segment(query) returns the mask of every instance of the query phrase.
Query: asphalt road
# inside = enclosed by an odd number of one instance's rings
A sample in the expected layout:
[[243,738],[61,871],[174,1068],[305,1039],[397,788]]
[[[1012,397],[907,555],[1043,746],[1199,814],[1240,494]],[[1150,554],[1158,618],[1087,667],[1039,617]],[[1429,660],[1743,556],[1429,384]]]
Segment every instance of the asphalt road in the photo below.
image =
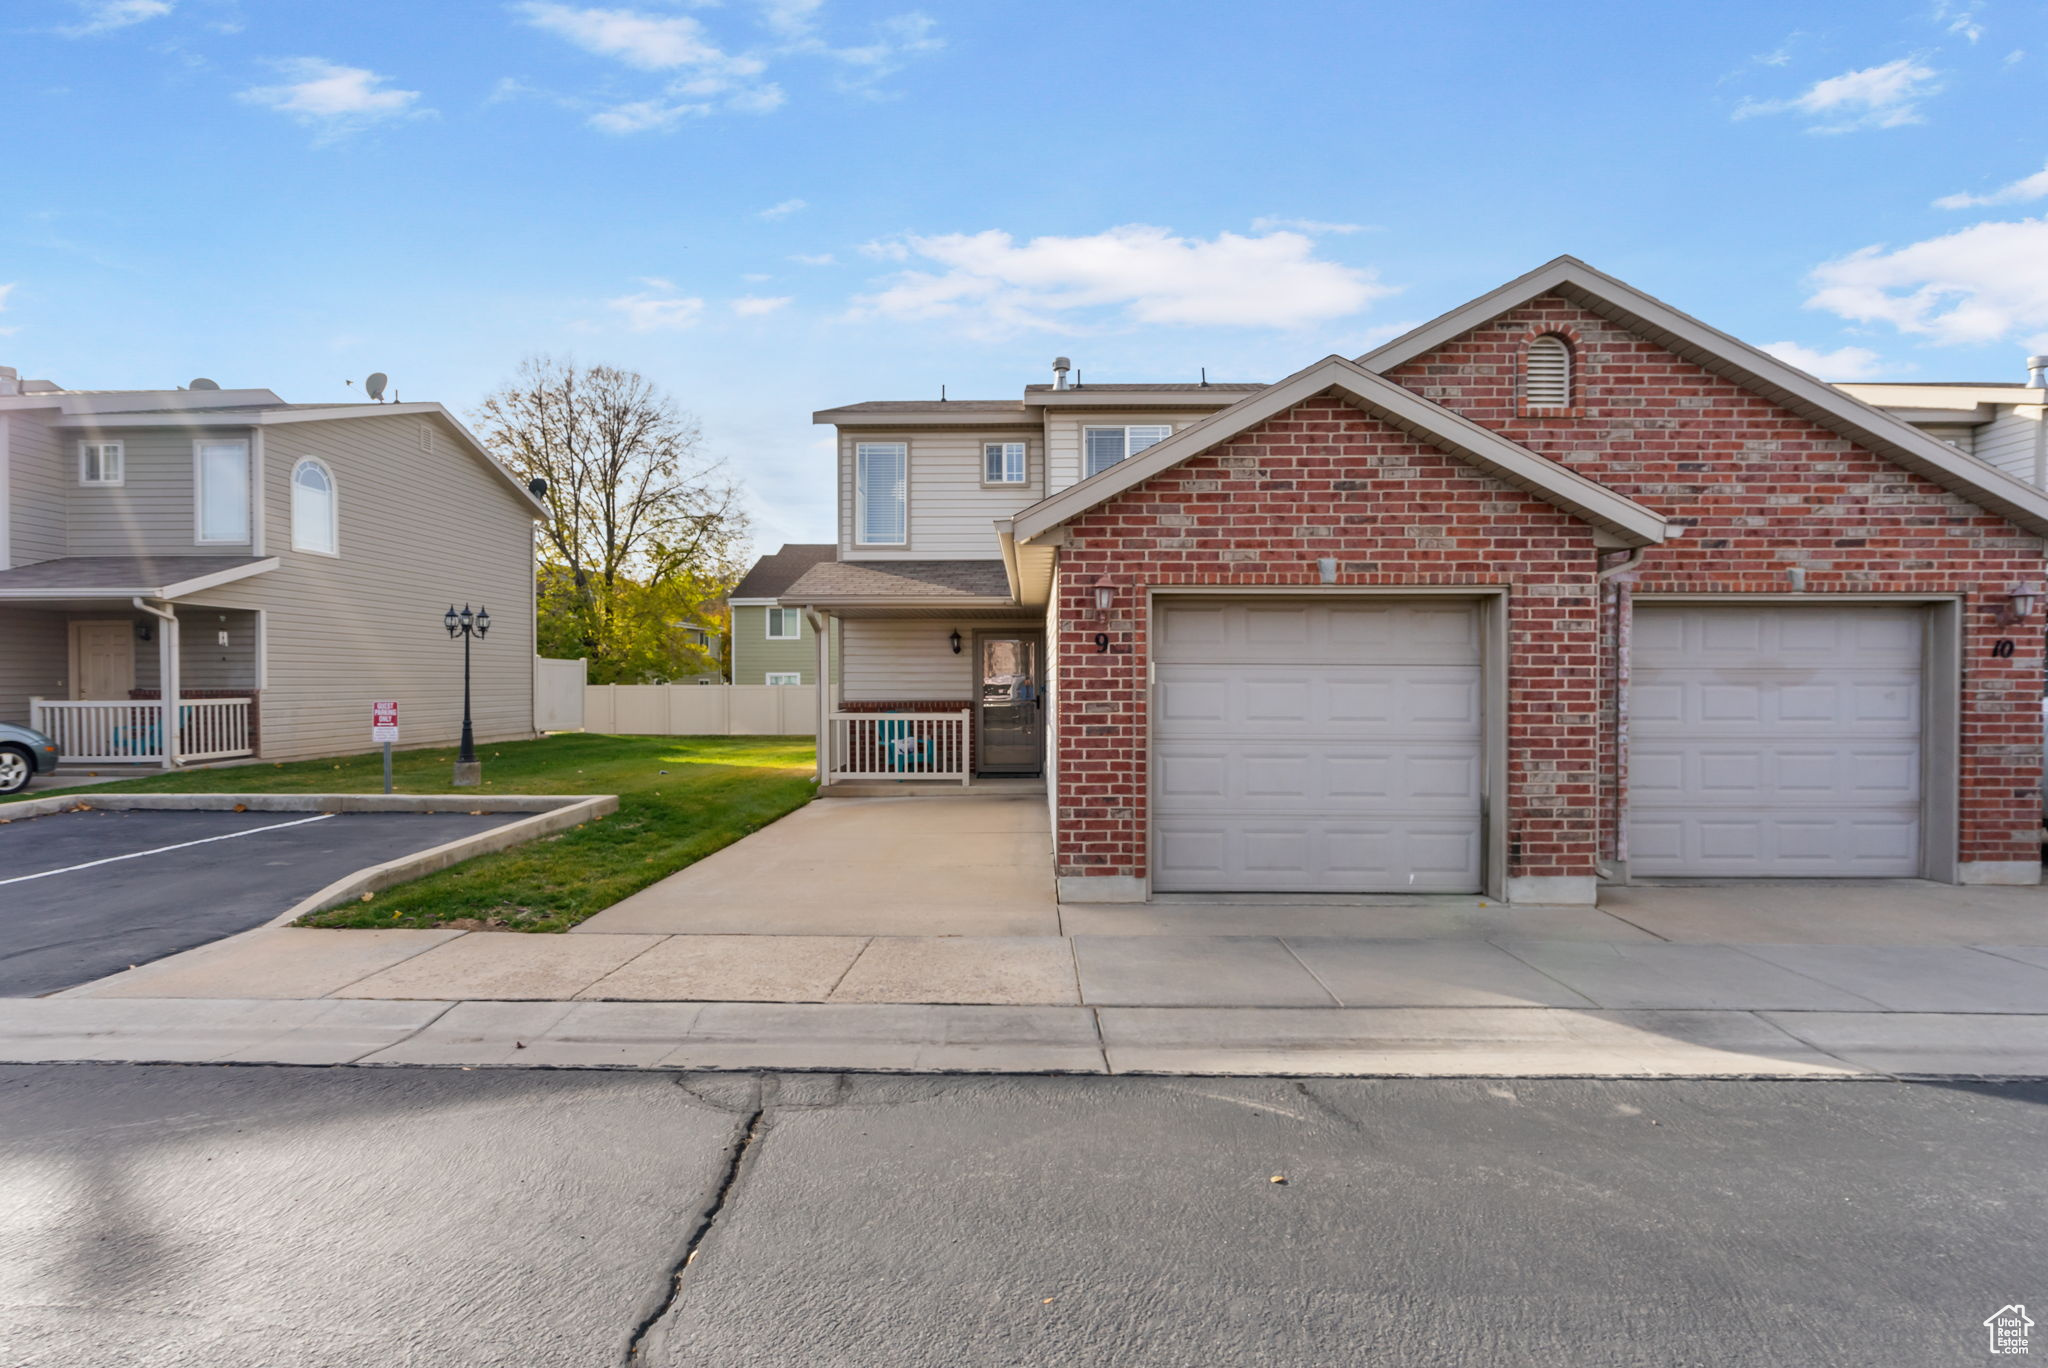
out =
[[56,814],[0,824],[0,996],[40,996],[266,923],[302,898],[353,871],[518,819],[521,814],[317,814],[284,812],[99,810]]
[[0,1344],[13,1365],[607,1365],[1143,1366],[1480,1365],[1934,1368],[1986,1359],[1984,1319],[2009,1303],[2048,1304],[2048,1084],[1948,1086],[1858,1083],[980,1078],[63,1065],[0,1068]]

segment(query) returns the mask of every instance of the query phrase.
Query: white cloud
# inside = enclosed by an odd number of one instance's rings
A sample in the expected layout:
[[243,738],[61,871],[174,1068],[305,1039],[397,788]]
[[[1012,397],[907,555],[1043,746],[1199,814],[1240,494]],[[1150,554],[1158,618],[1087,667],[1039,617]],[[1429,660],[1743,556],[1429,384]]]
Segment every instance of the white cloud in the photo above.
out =
[[790,257],[791,260],[801,264],[818,267],[836,265],[836,257],[830,253],[820,254],[795,254]]
[[634,331],[674,330],[693,326],[700,318],[705,308],[705,301],[699,297],[674,295],[667,282],[659,282],[654,290],[607,300],[607,307],[623,316],[628,327]]
[[1987,222],[1893,250],[1870,246],[1819,266],[1811,275],[1816,288],[1806,304],[1858,322],[1880,322],[1939,343],[1984,343],[2017,337],[2032,347],[2048,347],[2048,217],[2010,222]]
[[1374,272],[1316,258],[1313,240],[1293,231],[1246,237],[1225,232],[1210,240],[1176,236],[1163,227],[1134,224],[1083,237],[1040,237],[1021,244],[1004,231],[901,238],[870,244],[862,250],[885,260],[920,261],[938,269],[911,269],[898,273],[879,291],[855,300],[854,315],[913,319],[962,319],[979,332],[1061,327],[1085,325],[1090,315],[1136,324],[1297,328],[1356,313],[1394,290],[1378,282]]
[[759,62],[731,58],[707,39],[701,24],[686,16],[649,14],[627,9],[580,8],[558,3],[525,3],[516,7],[530,25],[552,33],[596,55],[612,58],[640,70],[661,71],[682,67],[721,68],[738,61],[753,73],[760,70]]
[[57,31],[66,37],[85,37],[113,31],[169,15],[175,7],[171,0],[73,0],[83,16],[78,24],[61,28]]
[[242,100],[284,113],[332,139],[385,120],[428,112],[415,108],[420,92],[383,88],[389,79],[363,68],[341,66],[318,58],[293,58],[273,64],[289,79],[286,84],[253,88],[239,93]]
[[1774,101],[1747,101],[1735,110],[1737,119],[1769,114],[1798,113],[1813,117],[1812,132],[1838,133],[1871,128],[1888,128],[1921,122],[1919,102],[1939,91],[1938,73],[1911,57],[1821,80],[1794,98]]
[[731,306],[734,313],[742,317],[758,317],[778,311],[793,302],[793,296],[773,297],[745,296],[732,301]]
[[2040,171],[2014,181],[1983,195],[1960,193],[1945,196],[1933,201],[1935,207],[1946,209],[1958,209],[2030,201],[2048,196],[2048,166]]
[[1884,369],[1880,354],[1868,348],[1845,346],[1825,352],[1789,340],[1762,344],[1761,350],[1815,376],[1833,381],[1859,380],[1872,378]]
[[671,103],[658,100],[645,100],[613,106],[592,114],[587,121],[591,126],[608,133],[623,135],[648,131],[668,131],[687,118],[703,116],[712,112],[712,106],[701,102]]
[[1944,25],[1946,32],[1963,38],[1974,46],[1981,38],[1986,30],[1979,20],[1984,0],[1969,0],[1965,3],[1958,3],[1953,0],[1938,0],[1931,15],[1933,22]]
[[779,39],[783,52],[823,57],[840,63],[847,70],[835,84],[844,92],[874,96],[878,83],[914,59],[937,52],[945,46],[944,40],[935,36],[935,22],[923,13],[912,11],[885,18],[874,26],[872,39],[864,43],[834,44],[819,32],[824,0],[759,0],[762,23]]
[[809,207],[807,201],[800,198],[790,198],[759,211],[758,217],[771,220],[780,219],[801,211]]
[[[8,299],[12,292],[17,288],[18,282],[11,282],[0,285],[0,312],[5,312],[8,305]],[[12,335],[19,331],[18,327],[12,326],[0,327],[0,336]]]
[[1312,235],[1323,234],[1348,235],[1368,230],[1368,225],[1282,217],[1263,216],[1253,219],[1251,228],[1254,233],[1266,233],[1278,230],[1290,230]]

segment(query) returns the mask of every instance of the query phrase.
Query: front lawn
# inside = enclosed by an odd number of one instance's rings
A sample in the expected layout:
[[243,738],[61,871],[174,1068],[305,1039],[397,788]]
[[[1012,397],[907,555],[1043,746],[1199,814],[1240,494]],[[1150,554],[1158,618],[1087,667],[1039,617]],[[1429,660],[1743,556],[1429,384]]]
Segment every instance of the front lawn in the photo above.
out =
[[[814,794],[814,744],[805,737],[641,737],[571,734],[479,747],[485,782],[481,793],[618,794],[620,809],[610,817],[455,866],[349,905],[304,917],[300,925],[335,927],[464,927],[546,932],[560,931],[800,807]],[[78,790],[81,796],[107,792],[382,792],[382,752],[333,759],[184,771]],[[400,751],[394,758],[394,787],[402,793],[447,793],[455,750]]]

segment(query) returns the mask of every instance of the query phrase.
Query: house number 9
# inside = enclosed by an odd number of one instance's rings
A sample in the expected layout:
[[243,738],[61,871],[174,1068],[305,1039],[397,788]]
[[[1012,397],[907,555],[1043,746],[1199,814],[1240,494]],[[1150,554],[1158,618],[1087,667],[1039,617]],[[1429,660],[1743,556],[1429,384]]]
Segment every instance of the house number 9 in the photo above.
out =
[[2015,647],[2014,642],[2009,639],[2002,639],[1995,642],[1991,650],[1993,656],[1999,658],[2007,658],[2014,655]]

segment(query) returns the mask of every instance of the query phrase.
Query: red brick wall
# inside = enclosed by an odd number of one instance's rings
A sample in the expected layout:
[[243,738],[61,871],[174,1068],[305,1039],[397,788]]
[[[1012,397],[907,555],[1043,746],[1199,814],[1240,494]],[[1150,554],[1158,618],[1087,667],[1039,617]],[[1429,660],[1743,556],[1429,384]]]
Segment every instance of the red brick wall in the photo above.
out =
[[[1511,585],[1509,872],[1515,875],[1592,875],[1597,847],[1598,627],[1592,530],[1568,515],[1328,395],[1306,402],[1223,445],[1152,478],[1071,523],[1062,555],[1053,643],[1060,694],[1057,863],[1063,876],[1146,875],[1146,588],[1161,586],[1317,586],[1319,556],[1336,557],[1339,585]],[[1105,581],[1117,590],[1107,619],[1095,609],[1095,588]],[[1095,636],[1110,635],[1111,650],[1098,653]]]
[[[1636,592],[1786,592],[1790,566],[1804,567],[1806,592],[1965,593],[1961,859],[2023,862],[2038,857],[2043,635],[2040,616],[2022,628],[1998,623],[2007,585],[2043,576],[2042,543],[1965,500],[1566,300],[1545,296],[1392,371],[1389,377],[1688,526],[1682,538],[1647,553]],[[1516,392],[1522,347],[1539,331],[1560,331],[1576,343],[1573,409],[1525,411]],[[2014,641],[2012,657],[1993,657],[1993,643]]]

